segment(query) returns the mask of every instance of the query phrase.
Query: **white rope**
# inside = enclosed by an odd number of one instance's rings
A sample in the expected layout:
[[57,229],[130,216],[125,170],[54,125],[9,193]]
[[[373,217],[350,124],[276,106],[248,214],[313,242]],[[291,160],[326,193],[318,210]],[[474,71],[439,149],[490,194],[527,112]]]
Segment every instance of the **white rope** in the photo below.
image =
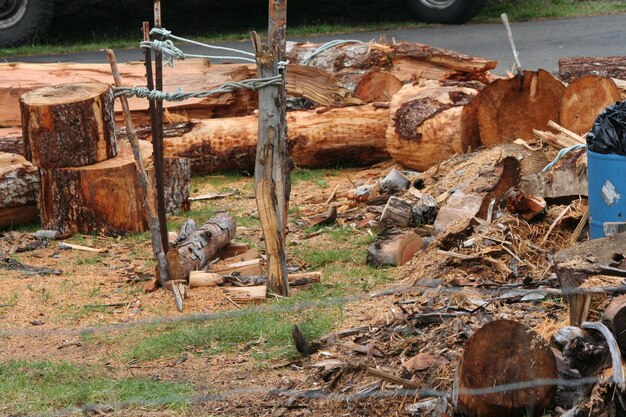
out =
[[314,50],[306,54],[303,60],[303,65],[309,65],[312,59],[316,56],[325,51],[330,49],[344,44],[353,43],[364,43],[363,41],[357,40],[335,40],[324,43]]

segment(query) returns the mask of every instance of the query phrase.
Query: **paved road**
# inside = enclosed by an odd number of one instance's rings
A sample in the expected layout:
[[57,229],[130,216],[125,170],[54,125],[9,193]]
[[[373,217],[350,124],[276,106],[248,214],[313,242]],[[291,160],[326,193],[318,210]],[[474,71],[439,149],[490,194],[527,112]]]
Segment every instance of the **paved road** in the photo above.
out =
[[[599,56],[626,55],[626,14],[514,23],[513,30],[522,63],[526,69],[543,68],[553,72],[558,71],[558,58],[572,56]],[[388,42],[392,40],[418,42],[459,51],[467,54],[499,60],[500,64],[496,72],[501,74],[513,65],[511,55],[503,26],[498,24],[477,24],[479,25],[447,26],[405,30],[393,30],[329,36],[289,39],[298,41],[307,40],[318,42],[324,42],[334,39],[357,39],[366,41],[384,36]],[[69,54],[6,58],[7,61],[46,62],[107,62],[103,52],[86,52]],[[139,49],[116,50],[118,61],[141,60],[142,55]],[[230,42],[223,45],[249,50],[249,42]],[[190,53],[207,53],[202,50],[182,47],[184,51]]]

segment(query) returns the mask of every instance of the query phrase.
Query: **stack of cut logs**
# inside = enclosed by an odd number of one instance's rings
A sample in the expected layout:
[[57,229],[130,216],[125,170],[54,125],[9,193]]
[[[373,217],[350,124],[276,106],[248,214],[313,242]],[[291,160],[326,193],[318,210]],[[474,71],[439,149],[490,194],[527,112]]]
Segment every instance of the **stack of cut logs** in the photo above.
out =
[[[39,212],[43,228],[57,231],[60,236],[68,236],[75,232],[115,235],[145,231],[147,226],[141,189],[130,144],[117,141],[114,124],[113,93],[109,85],[97,82],[83,82],[40,88],[24,94],[20,100],[25,158],[33,164],[23,163],[24,169],[33,174],[32,183],[37,184],[35,167],[39,168],[40,184]],[[172,172],[169,186],[174,189],[175,196],[169,199],[171,209],[180,209],[188,199],[189,162],[184,161],[169,161],[168,166]],[[153,182],[152,147],[149,142],[140,141],[140,150],[149,167],[149,181]],[[155,203],[154,186],[148,198],[149,202]],[[13,155],[16,160],[22,157]]]

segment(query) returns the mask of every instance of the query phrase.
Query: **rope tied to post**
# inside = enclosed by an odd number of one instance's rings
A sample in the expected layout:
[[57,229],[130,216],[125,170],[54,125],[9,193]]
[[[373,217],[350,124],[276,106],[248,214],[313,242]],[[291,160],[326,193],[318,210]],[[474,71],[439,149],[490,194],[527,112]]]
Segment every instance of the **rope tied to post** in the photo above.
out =
[[181,88],[173,92],[167,92],[156,90],[151,90],[145,87],[134,86],[132,87],[114,87],[113,90],[116,97],[122,96],[131,97],[146,98],[151,100],[170,101],[183,101],[192,98],[205,98],[214,95],[233,92],[239,90],[257,90],[265,87],[282,85],[282,75],[276,75],[271,77],[250,79],[239,81],[234,81],[225,83],[214,89],[202,91],[188,92],[184,92]]
[[[150,35],[157,35],[161,36],[162,40],[158,40],[142,41],[139,45],[143,48],[148,48],[153,49],[167,55],[168,59],[167,65],[173,67],[173,63],[174,59],[183,60],[187,58],[214,59],[224,59],[237,60],[247,62],[256,62],[253,53],[238,49],[221,46],[212,45],[177,36],[173,35],[172,32],[164,28],[155,28],[150,31]],[[174,45],[173,40],[198,46],[209,49],[230,52],[239,55],[212,55],[190,54],[185,53]]]

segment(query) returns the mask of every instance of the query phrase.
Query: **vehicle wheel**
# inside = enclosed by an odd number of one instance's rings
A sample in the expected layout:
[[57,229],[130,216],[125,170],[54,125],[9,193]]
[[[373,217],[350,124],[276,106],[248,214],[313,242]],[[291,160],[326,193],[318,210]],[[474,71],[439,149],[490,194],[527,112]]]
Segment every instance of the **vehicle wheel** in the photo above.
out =
[[428,22],[447,23],[462,23],[470,19],[480,11],[486,2],[486,0],[404,0],[408,7],[418,19]]
[[0,47],[12,46],[31,41],[37,35],[45,32],[49,25],[52,19],[54,6],[54,0],[0,0]]

